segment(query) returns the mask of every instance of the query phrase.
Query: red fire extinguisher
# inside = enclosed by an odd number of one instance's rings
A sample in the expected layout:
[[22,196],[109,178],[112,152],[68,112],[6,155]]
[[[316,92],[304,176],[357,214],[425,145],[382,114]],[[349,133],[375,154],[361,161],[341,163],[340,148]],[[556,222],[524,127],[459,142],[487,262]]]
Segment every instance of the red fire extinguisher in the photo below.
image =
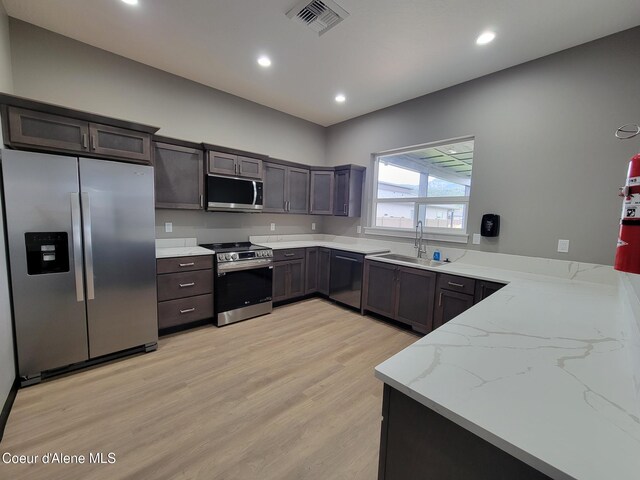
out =
[[[620,188],[620,196],[624,197],[619,235],[617,245],[614,266],[616,270],[632,273],[640,274],[640,153],[632,157],[629,163],[627,178],[625,186]],[[626,125],[619,128],[616,132],[616,137],[620,139],[628,139],[640,134],[640,125]]]

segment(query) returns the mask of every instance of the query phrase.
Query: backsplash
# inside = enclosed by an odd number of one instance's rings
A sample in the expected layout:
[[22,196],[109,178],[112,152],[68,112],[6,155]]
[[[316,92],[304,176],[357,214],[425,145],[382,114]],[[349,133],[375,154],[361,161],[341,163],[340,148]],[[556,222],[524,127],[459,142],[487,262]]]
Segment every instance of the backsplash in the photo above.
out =
[[[193,237],[197,238],[199,243],[247,241],[250,235],[267,235],[272,234],[283,235],[321,233],[323,226],[323,217],[307,215],[273,214],[257,214],[233,212],[208,212],[180,210],[158,209],[156,213],[156,238],[178,238]],[[173,230],[170,234],[165,231],[165,222],[171,222]],[[270,223],[275,223],[275,231],[270,230]],[[316,231],[312,231],[312,223],[316,223]]]

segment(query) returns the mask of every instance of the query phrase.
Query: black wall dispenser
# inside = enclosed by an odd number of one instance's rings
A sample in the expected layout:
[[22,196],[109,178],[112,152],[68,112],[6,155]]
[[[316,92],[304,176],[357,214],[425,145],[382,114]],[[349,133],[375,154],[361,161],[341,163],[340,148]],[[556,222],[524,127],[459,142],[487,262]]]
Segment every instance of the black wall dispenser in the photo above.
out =
[[500,216],[496,214],[484,214],[482,218],[481,227],[481,235],[484,237],[496,237],[499,235],[500,225]]

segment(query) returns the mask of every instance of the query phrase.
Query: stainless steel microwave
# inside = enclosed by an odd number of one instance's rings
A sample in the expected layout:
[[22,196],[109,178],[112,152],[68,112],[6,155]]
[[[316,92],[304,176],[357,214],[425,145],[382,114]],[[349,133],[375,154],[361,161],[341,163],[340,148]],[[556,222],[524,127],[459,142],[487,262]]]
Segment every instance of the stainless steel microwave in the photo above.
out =
[[263,182],[260,180],[212,175],[207,175],[206,188],[206,205],[208,211],[234,211],[257,212],[263,210]]

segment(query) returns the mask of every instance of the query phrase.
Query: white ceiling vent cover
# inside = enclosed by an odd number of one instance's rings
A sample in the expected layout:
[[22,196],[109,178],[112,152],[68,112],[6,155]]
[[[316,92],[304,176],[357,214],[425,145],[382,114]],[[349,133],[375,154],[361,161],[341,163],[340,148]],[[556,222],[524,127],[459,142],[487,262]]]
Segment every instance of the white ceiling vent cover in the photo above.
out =
[[338,24],[343,20],[349,16],[349,13],[332,0],[303,0],[285,14],[290,18],[309,27],[319,35],[322,35]]

